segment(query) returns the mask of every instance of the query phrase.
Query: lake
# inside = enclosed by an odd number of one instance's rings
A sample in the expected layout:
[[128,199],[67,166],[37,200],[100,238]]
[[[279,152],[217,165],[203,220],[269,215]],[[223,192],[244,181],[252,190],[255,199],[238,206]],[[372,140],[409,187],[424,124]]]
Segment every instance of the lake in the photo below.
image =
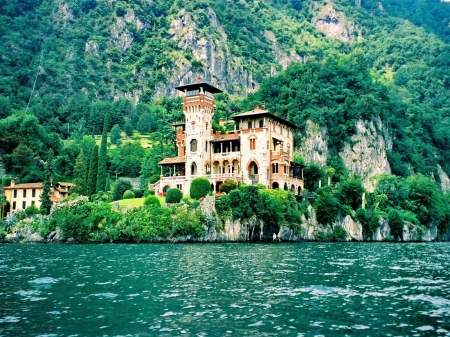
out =
[[291,244],[252,244],[248,243],[206,244],[188,244],[26,245],[0,244],[0,336],[297,336],[450,336],[450,243],[424,243],[404,244],[382,243],[311,243]]

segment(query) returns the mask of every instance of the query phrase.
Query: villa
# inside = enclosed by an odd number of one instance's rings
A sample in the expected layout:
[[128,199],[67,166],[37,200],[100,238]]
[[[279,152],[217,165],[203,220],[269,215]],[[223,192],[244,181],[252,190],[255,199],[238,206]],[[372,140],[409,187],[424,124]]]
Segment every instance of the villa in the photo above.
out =
[[151,186],[157,194],[165,194],[169,188],[178,188],[185,194],[189,194],[190,185],[192,180],[197,177],[204,177],[209,180],[213,191],[219,192],[220,186],[227,178],[250,185],[263,184],[266,188],[287,190],[299,195],[304,189],[302,165],[293,162],[294,140],[294,132],[298,126],[257,105],[253,110],[234,115],[231,121],[220,120],[222,132],[213,130],[212,123],[214,112],[214,95],[223,91],[207,83],[198,81],[197,83],[176,87],[184,94],[183,109],[185,121],[173,124],[176,134],[176,143],[178,150],[178,157],[166,158],[159,162],[161,166],[161,176],[159,182]]

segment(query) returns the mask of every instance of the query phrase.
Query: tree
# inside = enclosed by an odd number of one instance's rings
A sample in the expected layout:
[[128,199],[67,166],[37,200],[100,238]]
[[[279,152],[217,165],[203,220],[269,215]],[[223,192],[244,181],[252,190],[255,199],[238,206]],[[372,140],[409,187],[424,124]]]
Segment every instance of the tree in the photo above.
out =
[[325,173],[328,179],[328,185],[327,183],[328,187],[331,183],[331,180],[336,171],[333,167],[328,167],[325,171]]
[[114,187],[113,194],[113,199],[114,201],[121,200],[125,192],[125,191],[130,190],[133,188],[131,183],[130,180],[120,178]]
[[140,133],[147,133],[151,132],[155,130],[155,121],[154,121],[149,113],[144,113],[139,119],[136,128]]
[[128,137],[132,137],[133,135],[133,131],[134,129],[132,123],[128,120],[124,123],[123,130]]
[[92,149],[90,154],[88,178],[87,193],[89,197],[90,197],[96,193],[97,180],[98,172],[98,154],[99,150],[97,145],[95,145]]
[[351,180],[343,181],[340,183],[338,192],[339,198],[342,204],[346,205],[350,205],[354,210],[358,209],[362,203],[362,195],[365,190],[360,179],[352,179]]
[[181,200],[183,196],[182,192],[177,188],[172,188],[168,190],[166,194],[166,203],[169,204],[179,203]]
[[319,186],[319,181],[320,181],[324,178],[325,174],[324,170],[318,165],[314,163],[310,163],[309,165],[304,168],[304,183],[305,189],[309,190],[307,191],[312,191],[316,190]]
[[206,196],[207,194],[211,192],[211,186],[207,178],[201,177],[196,177],[191,183],[190,190],[190,194],[191,198],[195,199],[199,199]]
[[107,174],[107,139],[109,120],[109,116],[107,113],[104,118],[104,122],[101,142],[99,155],[98,156],[98,169],[96,189],[96,193],[102,191],[106,192]]
[[54,150],[50,149],[48,155],[47,161],[44,163],[45,167],[45,178],[43,184],[43,189],[41,197],[41,203],[40,210],[41,214],[46,215],[50,214],[50,210],[52,205],[50,198],[52,179],[52,171],[53,151]]
[[115,124],[111,130],[110,135],[110,139],[112,144],[114,144],[118,146],[121,144],[121,130],[119,125],[117,124]]
[[88,170],[86,166],[85,161],[83,149],[81,149],[79,154],[76,160],[74,168],[74,181],[75,185],[72,189],[74,193],[75,192],[83,195],[87,195],[88,189],[88,183],[87,179],[88,175]]
[[391,229],[391,233],[395,238],[398,237],[403,240],[403,220],[400,214],[397,210],[393,209],[391,209],[388,214],[388,219],[389,225]]

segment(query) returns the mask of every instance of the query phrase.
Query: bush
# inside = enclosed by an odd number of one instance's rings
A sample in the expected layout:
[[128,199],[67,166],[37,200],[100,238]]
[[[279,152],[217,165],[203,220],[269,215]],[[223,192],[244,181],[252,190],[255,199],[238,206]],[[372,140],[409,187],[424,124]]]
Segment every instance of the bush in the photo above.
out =
[[347,233],[345,229],[340,225],[336,225],[333,229],[333,234],[332,232],[333,238],[334,240],[341,241],[345,241],[347,236]]
[[166,194],[166,203],[168,204],[172,204],[179,203],[183,197],[183,195],[181,191],[179,189],[175,188],[172,188],[168,190]]
[[403,220],[400,214],[397,210],[393,209],[391,209],[388,214],[388,219],[389,225],[391,229],[391,233],[395,238],[399,236],[401,240],[402,239],[403,229]]
[[128,190],[132,190],[132,185],[130,181],[125,179],[119,178],[114,188],[113,193],[113,199],[114,201],[122,199],[124,193]]
[[123,199],[133,199],[135,196],[134,192],[130,190],[126,190],[123,195]]
[[146,197],[150,195],[155,195],[155,191],[153,190],[147,190],[145,191],[143,196]]
[[329,194],[325,194],[317,197],[316,202],[316,215],[318,223],[323,224],[331,224],[339,213],[341,208],[341,206],[339,202],[336,198]]
[[28,207],[25,210],[25,214],[28,216],[36,215],[40,213],[39,209],[34,205],[32,205]]
[[147,206],[161,207],[161,204],[159,198],[155,196],[151,195],[150,195],[146,197],[144,201],[144,205]]
[[211,193],[211,186],[207,178],[202,177],[198,177],[193,180],[190,187],[190,194],[191,198],[195,199],[199,199],[206,196],[210,191]]
[[220,185],[219,190],[220,192],[224,193],[229,194],[231,190],[233,190],[237,188],[237,184],[234,180],[230,179],[226,179],[223,184]]
[[144,195],[144,191],[139,189],[133,189],[134,195],[135,193],[135,198],[142,198]]

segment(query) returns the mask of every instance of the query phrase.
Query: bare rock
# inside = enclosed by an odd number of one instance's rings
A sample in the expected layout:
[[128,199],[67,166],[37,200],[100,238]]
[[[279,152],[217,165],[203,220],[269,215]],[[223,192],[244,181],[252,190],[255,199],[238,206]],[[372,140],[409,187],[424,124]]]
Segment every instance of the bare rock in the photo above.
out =
[[359,222],[355,222],[351,217],[350,215],[347,215],[340,224],[346,231],[347,232],[347,236],[346,241],[363,241],[363,231],[362,226]]

